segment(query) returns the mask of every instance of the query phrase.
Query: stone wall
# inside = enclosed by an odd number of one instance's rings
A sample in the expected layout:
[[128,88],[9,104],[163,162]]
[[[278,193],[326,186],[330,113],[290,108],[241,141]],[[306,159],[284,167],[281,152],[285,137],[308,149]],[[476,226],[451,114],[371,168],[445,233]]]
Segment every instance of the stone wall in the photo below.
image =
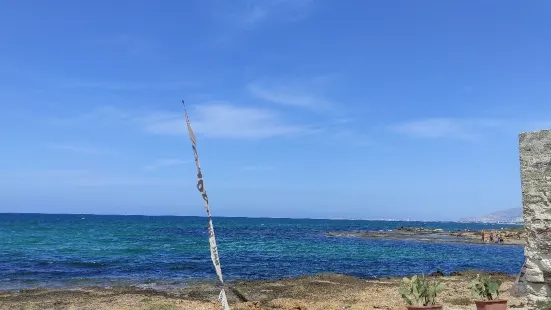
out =
[[526,262],[520,275],[519,292],[528,294],[530,302],[541,300],[551,300],[551,130],[540,131],[520,134],[519,139],[521,182],[522,186],[523,214],[524,223],[527,234],[527,239],[525,250]]

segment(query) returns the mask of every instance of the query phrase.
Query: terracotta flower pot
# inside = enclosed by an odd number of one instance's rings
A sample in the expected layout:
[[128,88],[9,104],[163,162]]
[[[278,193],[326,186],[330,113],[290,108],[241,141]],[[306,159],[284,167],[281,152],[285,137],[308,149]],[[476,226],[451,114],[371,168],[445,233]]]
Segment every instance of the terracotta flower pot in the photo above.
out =
[[500,299],[500,300],[480,301],[475,301],[476,306],[477,310],[506,310],[507,308],[507,300]]
[[442,305],[434,305],[430,306],[407,306],[407,309],[410,310],[442,310]]

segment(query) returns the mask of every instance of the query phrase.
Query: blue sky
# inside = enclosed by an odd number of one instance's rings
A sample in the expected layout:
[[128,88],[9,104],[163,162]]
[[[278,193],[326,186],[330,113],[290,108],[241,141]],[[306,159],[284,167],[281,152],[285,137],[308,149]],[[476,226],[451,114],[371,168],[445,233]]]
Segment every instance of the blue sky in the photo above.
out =
[[521,206],[517,133],[551,127],[551,3],[544,1],[330,1],[302,0],[92,1],[5,1],[0,2],[0,140],[1,146],[0,212],[94,213],[204,215],[203,203],[195,187],[195,168],[180,101],[185,98],[198,139],[198,149],[213,213],[218,216],[357,218],[380,217],[430,219],[452,219]]

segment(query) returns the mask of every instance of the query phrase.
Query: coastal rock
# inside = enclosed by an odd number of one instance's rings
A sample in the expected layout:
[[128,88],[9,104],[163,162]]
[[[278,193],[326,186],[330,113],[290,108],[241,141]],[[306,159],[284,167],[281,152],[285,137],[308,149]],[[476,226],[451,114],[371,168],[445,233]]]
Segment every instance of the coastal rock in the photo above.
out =
[[450,273],[450,276],[461,277],[474,278],[478,275],[482,275],[489,276],[502,279],[506,279],[510,276],[505,273],[501,272],[494,272],[474,270],[464,270],[460,271],[454,271]]
[[541,270],[537,269],[527,269],[525,275],[525,280],[529,282],[536,283],[545,283],[544,273]]
[[540,283],[532,283],[531,285],[527,286],[527,290],[528,294],[530,294],[543,297],[547,297],[551,295],[551,288],[548,284]]
[[438,270],[436,271],[431,273],[430,276],[437,277],[442,277],[446,275],[440,270]]
[[529,300],[533,302],[544,299],[551,299],[551,290],[548,285],[551,281],[551,181],[551,130],[543,130],[538,132],[523,133],[519,135],[519,145],[524,224],[527,233],[525,250],[526,262],[524,267],[526,271],[518,281],[526,286]]
[[403,227],[403,226],[396,229],[399,231],[411,232],[416,233],[439,233],[443,232],[443,229],[429,229],[421,227]]
[[[325,236],[332,237],[356,237],[374,239],[399,240],[406,241],[437,242],[450,242],[474,244],[514,245],[523,245],[526,239],[523,230],[515,228],[511,229],[489,230],[485,231],[488,235],[492,234],[497,237],[501,238],[504,242],[496,243],[485,242],[481,240],[481,231],[455,231],[451,232],[440,229],[429,229],[421,227],[400,227],[392,231],[353,231],[327,232]],[[450,236],[455,237],[457,238],[450,238]]]

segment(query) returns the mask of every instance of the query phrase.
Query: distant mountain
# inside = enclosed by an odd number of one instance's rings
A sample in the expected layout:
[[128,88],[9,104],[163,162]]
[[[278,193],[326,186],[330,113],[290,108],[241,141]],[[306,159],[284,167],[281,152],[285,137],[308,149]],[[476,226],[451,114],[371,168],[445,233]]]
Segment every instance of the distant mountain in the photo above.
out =
[[522,214],[522,208],[512,208],[506,210],[498,211],[488,214],[484,216],[460,219],[460,222],[472,222],[495,223],[523,223]]

